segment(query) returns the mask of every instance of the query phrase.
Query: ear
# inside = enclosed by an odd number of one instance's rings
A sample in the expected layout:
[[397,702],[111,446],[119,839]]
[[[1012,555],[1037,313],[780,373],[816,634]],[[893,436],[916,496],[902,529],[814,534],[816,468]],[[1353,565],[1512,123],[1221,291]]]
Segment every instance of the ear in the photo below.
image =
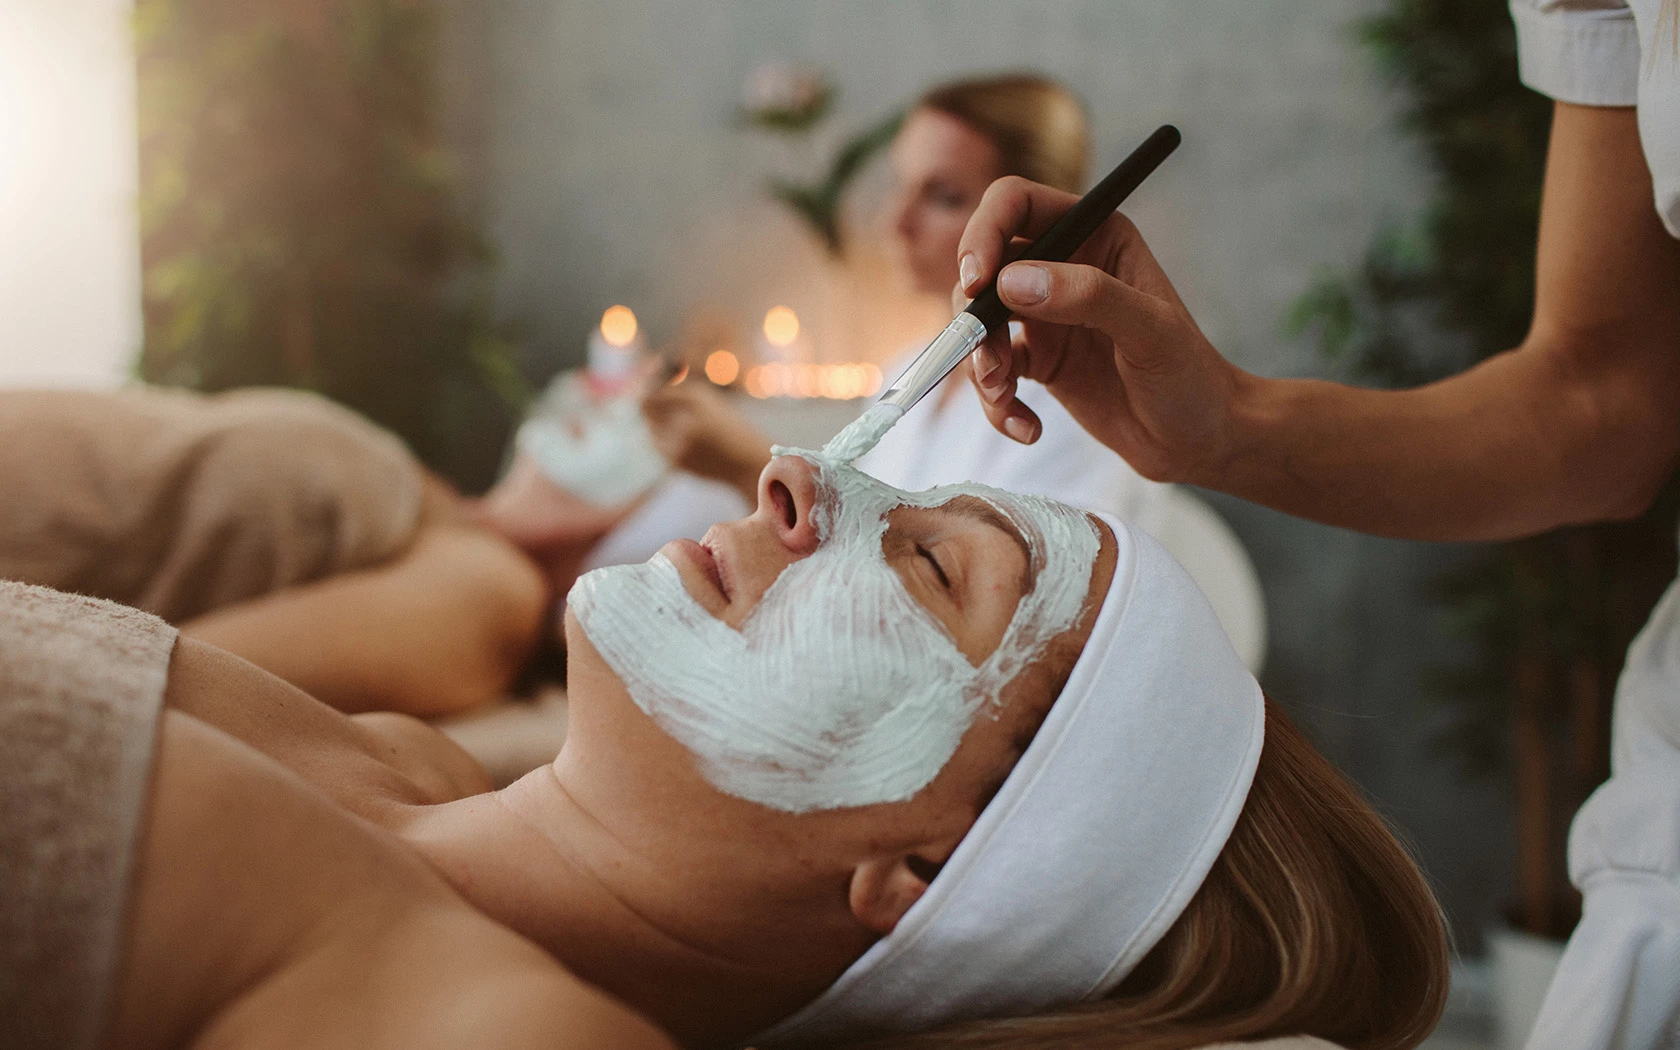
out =
[[926,891],[943,862],[930,860],[918,855],[904,855],[896,857],[866,860],[854,869],[849,886],[849,905],[853,914],[865,928],[883,936],[891,932],[903,916]]

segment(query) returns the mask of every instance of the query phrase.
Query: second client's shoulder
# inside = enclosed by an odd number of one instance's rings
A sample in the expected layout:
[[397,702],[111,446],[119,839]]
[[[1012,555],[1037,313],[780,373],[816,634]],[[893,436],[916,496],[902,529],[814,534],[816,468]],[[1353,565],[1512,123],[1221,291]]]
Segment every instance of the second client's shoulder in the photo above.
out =
[[449,1034],[435,1041],[437,1048],[469,1046],[511,1050],[677,1050],[677,1044],[643,1016],[562,968],[538,947],[504,930],[505,937],[487,937],[474,954],[483,954],[461,970],[460,981],[443,981],[437,991],[437,1031]]
[[676,1044],[647,1019],[564,969],[538,946],[467,907],[437,906],[408,909],[399,921],[381,924],[377,934],[339,951],[329,947],[298,963],[298,969],[315,971],[289,975],[300,987],[337,988],[343,993],[315,999],[309,1012],[338,1037],[354,1033],[356,1045],[372,1050],[451,1050],[467,1046],[492,1050],[606,1050],[676,1050]]

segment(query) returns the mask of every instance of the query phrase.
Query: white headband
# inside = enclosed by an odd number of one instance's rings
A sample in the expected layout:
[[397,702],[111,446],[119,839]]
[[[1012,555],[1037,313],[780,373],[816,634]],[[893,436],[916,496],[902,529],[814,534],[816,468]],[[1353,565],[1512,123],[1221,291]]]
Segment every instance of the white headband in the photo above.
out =
[[1263,743],[1264,709],[1260,687],[1232,649],[1206,600],[1185,571],[1147,533],[1103,514],[1119,547],[1115,575],[1087,643],[1056,703],[1024,755],[920,900],[817,999],[748,1043],[764,1047],[928,1029],[952,1020],[1023,1015],[1097,998],[1112,990],[1178,919],[1221,851],[1245,803]]

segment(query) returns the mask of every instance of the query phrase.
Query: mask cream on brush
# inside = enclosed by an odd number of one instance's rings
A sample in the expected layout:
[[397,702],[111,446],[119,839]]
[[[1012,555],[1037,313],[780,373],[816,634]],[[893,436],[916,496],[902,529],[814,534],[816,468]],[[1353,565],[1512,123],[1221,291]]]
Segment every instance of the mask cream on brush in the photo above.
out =
[[[955,752],[969,726],[1051,639],[1077,622],[1101,539],[1086,514],[1058,503],[966,483],[906,494],[850,466],[902,413],[863,415],[819,452],[777,449],[777,454],[798,455],[816,467],[816,551],[784,569],[738,631],[709,614],[685,591],[675,566],[661,554],[644,564],[600,569],[581,577],[567,599],[587,637],[626,686],[634,703],[694,755],[700,772],[720,791],[776,809],[795,813],[907,800],[932,781]],[[1026,539],[1032,568],[1033,588],[1019,600],[998,648],[976,666],[968,661],[947,629],[909,593],[882,551],[889,511],[902,506],[932,508],[964,494],[981,499],[1004,515]]]

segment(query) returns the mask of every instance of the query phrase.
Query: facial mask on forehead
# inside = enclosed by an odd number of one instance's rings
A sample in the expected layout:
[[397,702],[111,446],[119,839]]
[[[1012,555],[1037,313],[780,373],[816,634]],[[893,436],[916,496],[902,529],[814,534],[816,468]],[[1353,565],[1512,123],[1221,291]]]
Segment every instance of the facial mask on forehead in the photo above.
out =
[[[783,570],[738,632],[712,616],[685,591],[675,566],[660,554],[645,564],[599,569],[580,578],[567,599],[588,638],[625,684],[633,701],[694,755],[699,769],[719,791],[793,813],[907,800],[933,780],[950,758],[973,720],[1054,636],[1076,623],[1083,606],[1100,538],[1084,513],[1041,498],[1019,496],[976,485],[955,485],[911,495],[883,484],[830,455],[845,433],[821,453],[779,449],[775,453],[799,455],[817,468],[818,493],[812,517],[820,540],[817,551]],[[977,496],[1017,526],[1030,548],[1034,585],[1020,601],[997,649],[978,666],[969,663],[943,625],[909,593],[882,553],[888,512],[899,506],[936,508],[961,495]]]

